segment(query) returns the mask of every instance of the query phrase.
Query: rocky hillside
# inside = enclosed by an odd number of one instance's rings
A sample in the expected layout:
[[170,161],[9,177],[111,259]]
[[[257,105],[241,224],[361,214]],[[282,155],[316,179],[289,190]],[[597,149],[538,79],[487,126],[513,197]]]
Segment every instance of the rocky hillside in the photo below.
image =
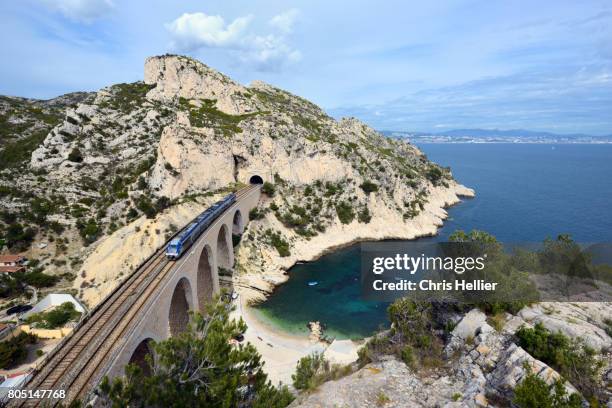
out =
[[[446,215],[442,207],[458,201],[458,194],[472,195],[471,191],[456,184],[448,170],[431,163],[415,146],[386,138],[355,119],[334,120],[317,106],[297,96],[259,81],[246,87],[199,62],[183,56],[168,55],[146,59],[143,82],[113,85],[94,93],[60,97],[54,102],[22,101],[24,111],[38,118],[30,133],[37,135],[28,162],[7,166],[0,172],[1,206],[4,214],[0,229],[10,251],[29,251],[30,256],[40,259],[47,272],[78,275],[74,284],[86,302],[93,303],[110,289],[117,277],[130,270],[167,236],[220,193],[235,188],[255,174],[274,185],[276,193],[263,202],[241,246],[237,268],[246,276],[237,285],[253,289],[254,297],[271,288],[268,282],[282,280],[282,270],[298,259],[309,259],[332,247],[363,238],[408,237],[433,233]],[[99,247],[125,249],[126,257],[113,255],[112,265],[96,266],[107,251]],[[19,130],[20,116],[13,114],[3,122],[10,125],[5,133],[31,137]],[[258,267],[248,272],[240,266],[249,260]],[[144,223],[149,227],[134,229],[135,222]],[[131,246],[123,243],[129,230]]]
[[66,109],[84,101],[92,94],[86,93],[72,93],[48,100],[37,100],[15,97],[0,96],[0,170],[12,168],[18,168],[29,161],[32,151],[38,147],[52,128],[58,124],[64,118]]
[[[526,327],[530,328],[548,318],[562,322],[554,328],[560,330],[556,338],[562,338],[572,325],[585,329],[584,341],[598,337],[589,332],[602,322],[600,312],[610,310],[603,304],[589,303],[582,306],[557,303],[549,303],[531,308],[527,307],[516,315],[506,314],[495,319],[488,317],[478,309],[474,309],[460,318],[452,331],[447,335],[448,339],[443,351],[445,358],[433,364],[418,365],[404,354],[403,361],[392,355],[380,356],[346,377],[324,383],[315,390],[300,394],[291,406],[304,408],[325,407],[363,407],[367,406],[402,407],[504,407],[508,406],[531,407],[555,406],[561,407],[601,406],[595,397],[587,398],[591,405],[581,401],[586,390],[587,372],[593,377],[587,380],[596,384],[591,390],[603,401],[610,401],[611,362],[609,353],[610,339],[604,332],[605,343],[594,349],[595,361],[602,361],[603,368],[594,373],[584,369],[580,362],[574,361],[563,374],[574,371],[581,386],[579,390],[556,370],[527,352],[517,340],[517,331]],[[546,405],[547,387],[551,387],[559,381],[566,398],[575,393],[576,405],[561,401],[558,405]],[[564,357],[570,355],[561,341],[557,343],[555,352]],[[528,397],[532,404],[517,400],[517,385]],[[530,382],[540,382],[540,387],[529,388],[523,384]],[[583,360],[593,359],[592,355],[587,353]],[[580,343],[572,343],[571,347],[580,348]],[[542,314],[539,308],[545,308],[549,313]],[[557,369],[565,368],[556,361]],[[573,336],[574,341],[582,337]],[[582,397],[577,397],[582,390]]]

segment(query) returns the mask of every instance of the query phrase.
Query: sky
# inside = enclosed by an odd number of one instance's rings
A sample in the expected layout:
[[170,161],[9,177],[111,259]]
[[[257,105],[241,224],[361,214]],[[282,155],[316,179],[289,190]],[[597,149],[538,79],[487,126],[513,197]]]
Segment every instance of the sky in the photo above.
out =
[[525,129],[561,133],[612,134],[612,1],[539,0],[535,1],[448,0],[431,2],[398,0],[360,1],[204,0],[22,0],[0,2],[0,55],[0,94],[48,99],[70,91],[94,91],[110,84],[142,80],[144,59],[148,56],[169,53],[190,55],[244,84],[260,79],[316,102],[334,117],[355,116],[379,130],[438,132],[453,129],[477,128],[494,129]]

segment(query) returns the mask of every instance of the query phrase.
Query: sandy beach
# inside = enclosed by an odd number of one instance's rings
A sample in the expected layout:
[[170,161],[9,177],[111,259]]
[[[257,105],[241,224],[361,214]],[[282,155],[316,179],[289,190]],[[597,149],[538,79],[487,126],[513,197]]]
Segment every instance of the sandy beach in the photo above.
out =
[[250,307],[246,304],[247,300],[239,293],[239,297],[236,301],[236,310],[232,313],[232,317],[237,318],[242,317],[248,327],[245,337],[245,342],[249,342],[255,346],[261,355],[265,364],[264,368],[270,379],[275,384],[281,382],[285,384],[291,384],[291,376],[294,372],[299,359],[315,351],[323,352],[329,360],[337,363],[346,364],[356,360],[359,345],[350,340],[334,341],[331,345],[321,342],[312,342],[307,338],[282,332],[257,318]]

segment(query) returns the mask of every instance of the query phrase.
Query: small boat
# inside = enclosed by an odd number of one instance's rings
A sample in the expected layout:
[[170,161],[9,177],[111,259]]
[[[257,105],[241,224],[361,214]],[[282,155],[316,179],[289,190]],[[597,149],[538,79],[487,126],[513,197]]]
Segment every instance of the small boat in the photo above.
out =
[[308,286],[314,286],[318,284],[318,281],[309,281],[308,284]]

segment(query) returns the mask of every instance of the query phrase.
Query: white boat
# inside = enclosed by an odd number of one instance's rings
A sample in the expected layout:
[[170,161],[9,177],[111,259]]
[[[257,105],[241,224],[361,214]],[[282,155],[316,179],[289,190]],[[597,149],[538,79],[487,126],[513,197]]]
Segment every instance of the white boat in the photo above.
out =
[[318,284],[318,281],[309,281],[308,284],[308,286],[314,286]]

